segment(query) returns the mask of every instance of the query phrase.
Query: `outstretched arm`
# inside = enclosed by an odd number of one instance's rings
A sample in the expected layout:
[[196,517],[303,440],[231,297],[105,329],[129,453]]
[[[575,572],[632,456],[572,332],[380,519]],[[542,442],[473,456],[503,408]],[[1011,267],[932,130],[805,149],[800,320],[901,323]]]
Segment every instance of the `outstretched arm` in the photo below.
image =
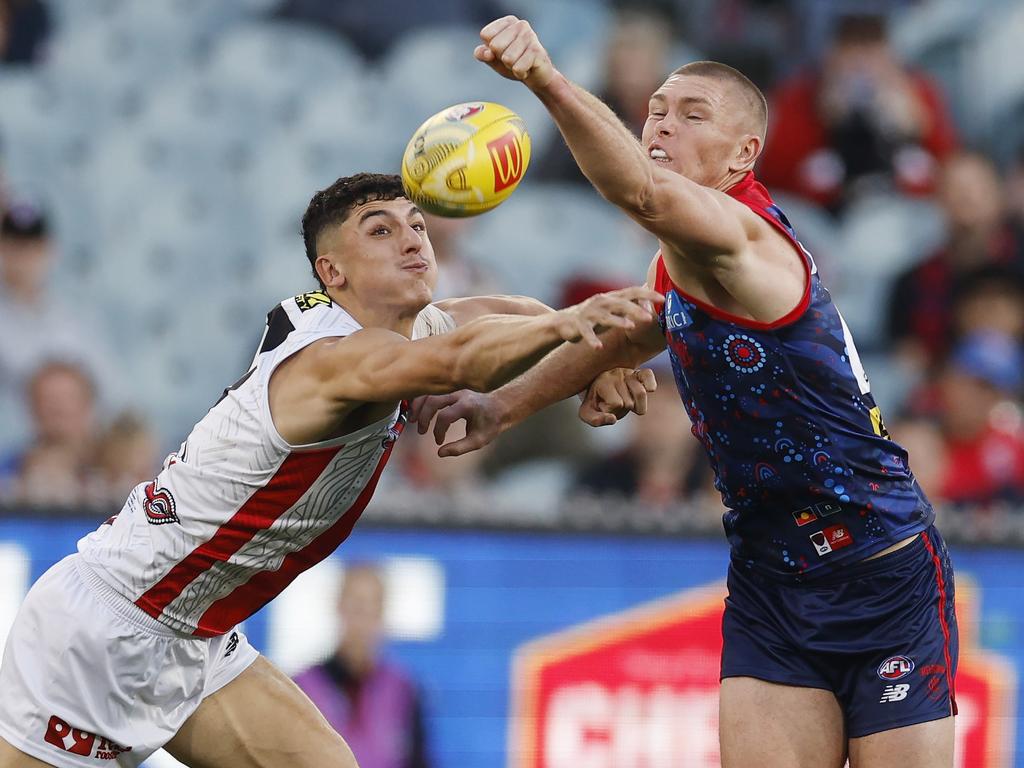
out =
[[551,115],[581,170],[605,198],[625,211],[660,239],[690,251],[720,257],[741,253],[746,243],[746,233],[743,223],[747,209],[723,193],[697,184],[674,172],[657,166],[634,136],[609,107],[583,88],[571,82],[555,68],[529,23],[512,16],[506,16],[484,27],[480,34],[483,42],[474,52],[476,58],[507,78],[521,80],[543,103]]
[[[605,344],[601,350],[584,349],[579,345],[560,348],[522,375],[488,395],[465,392],[439,397],[424,398],[415,404],[412,416],[417,421],[420,434],[425,433],[434,419],[434,439],[441,445],[451,424],[464,418],[467,422],[466,438],[441,446],[439,456],[456,456],[475,450],[492,441],[502,432],[533,414],[584,389],[601,373],[617,367],[634,368],[663,349],[665,344],[657,323],[651,320],[628,332],[612,331],[604,337]],[[614,422],[614,416],[595,407],[588,423],[595,425]],[[633,396],[639,396],[639,389],[652,390],[648,377],[636,379]]]

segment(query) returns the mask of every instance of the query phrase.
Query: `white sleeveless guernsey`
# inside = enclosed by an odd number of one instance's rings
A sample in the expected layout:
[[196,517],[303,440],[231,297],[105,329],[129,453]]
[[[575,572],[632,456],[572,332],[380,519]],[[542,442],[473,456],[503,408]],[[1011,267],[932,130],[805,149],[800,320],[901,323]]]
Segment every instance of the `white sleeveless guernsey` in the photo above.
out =
[[[348,536],[370,498],[406,419],[402,405],[386,418],[339,439],[293,447],[280,436],[271,419],[267,389],[272,372],[283,361],[317,340],[348,335],[362,328],[353,317],[323,293],[314,292],[287,299],[269,313],[263,338],[249,372],[198,422],[179,450],[168,457],[156,479],[133,489],[120,513],[78,543],[81,558],[108,584],[156,620],[177,631],[205,638],[223,634],[277,596],[297,575],[328,556]],[[452,329],[451,318],[430,305],[418,319],[413,337]]]

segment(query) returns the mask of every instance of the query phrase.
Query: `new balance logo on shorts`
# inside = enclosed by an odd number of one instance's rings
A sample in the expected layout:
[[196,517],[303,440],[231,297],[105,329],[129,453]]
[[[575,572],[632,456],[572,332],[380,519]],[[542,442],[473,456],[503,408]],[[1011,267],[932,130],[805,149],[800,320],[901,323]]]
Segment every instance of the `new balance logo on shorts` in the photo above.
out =
[[69,753],[101,760],[114,760],[122,753],[131,751],[132,747],[119,745],[103,737],[70,726],[66,721],[54,715],[50,718],[44,738],[46,742],[60,749]]
[[232,631],[227,643],[226,650],[224,654],[224,658],[228,658],[237,649],[239,642],[239,637],[237,631]]
[[905,700],[910,688],[910,684],[897,684],[895,685],[889,685],[884,688],[879,703],[889,703]]

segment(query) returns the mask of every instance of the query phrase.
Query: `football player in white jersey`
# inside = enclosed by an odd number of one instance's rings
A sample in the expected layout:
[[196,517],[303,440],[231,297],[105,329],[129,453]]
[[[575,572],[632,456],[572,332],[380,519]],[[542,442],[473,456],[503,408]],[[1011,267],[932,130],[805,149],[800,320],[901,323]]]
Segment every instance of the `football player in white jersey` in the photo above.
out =
[[324,558],[347,537],[368,500],[405,420],[406,402],[417,396],[467,389],[489,391],[511,380],[564,342],[583,342],[599,348],[604,331],[657,322],[649,308],[662,297],[642,287],[617,290],[555,313],[533,300],[500,297],[454,300],[430,306],[437,269],[421,212],[404,197],[399,177],[360,173],[315,194],[302,222],[306,251],[322,290],[287,299],[273,310],[251,368],[199,422],[154,480],[135,487],[121,512],[79,542],[79,550],[43,574],[27,596],[8,639],[0,672],[0,767],[137,765],[161,746],[189,766],[201,768],[354,768],[357,759],[302,692],[251,647],[236,625],[272,599],[302,571]]

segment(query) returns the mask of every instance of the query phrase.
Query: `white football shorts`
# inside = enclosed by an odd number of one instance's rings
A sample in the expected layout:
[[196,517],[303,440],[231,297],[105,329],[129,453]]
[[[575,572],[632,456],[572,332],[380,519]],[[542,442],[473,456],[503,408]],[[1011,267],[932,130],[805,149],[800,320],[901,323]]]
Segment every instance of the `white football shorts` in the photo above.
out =
[[171,739],[204,698],[224,687],[256,660],[258,653],[238,629],[214,638],[197,638],[174,631],[153,619],[109,586],[76,554],[69,556],[48,570],[32,587],[18,613],[7,642],[0,667],[0,736],[19,750],[60,768],[135,767]]

